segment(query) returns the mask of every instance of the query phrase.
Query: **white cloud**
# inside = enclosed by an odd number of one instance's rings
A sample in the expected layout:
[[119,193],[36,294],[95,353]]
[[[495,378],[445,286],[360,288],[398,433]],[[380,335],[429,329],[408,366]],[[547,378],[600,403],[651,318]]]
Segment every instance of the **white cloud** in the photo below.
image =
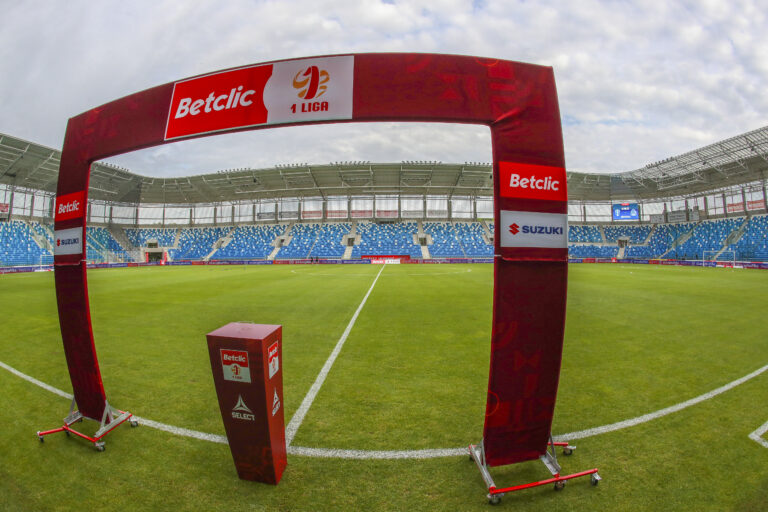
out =
[[[61,2],[15,2],[4,7],[0,49],[0,132],[61,148],[67,119],[95,106],[153,86],[210,71],[271,60],[325,54],[382,51],[458,53],[530,62],[554,66],[564,126],[567,162],[570,169],[599,172],[627,170],[765,125],[768,108],[768,43],[766,11],[759,0],[640,2],[596,1],[500,1],[472,2],[456,0],[377,1],[305,0],[275,1],[75,1]],[[118,157],[119,164],[150,175],[187,174],[248,165],[307,162],[320,164],[340,160],[398,161],[402,160],[489,161],[490,143],[486,128],[435,125],[367,124],[277,129],[187,142]]]

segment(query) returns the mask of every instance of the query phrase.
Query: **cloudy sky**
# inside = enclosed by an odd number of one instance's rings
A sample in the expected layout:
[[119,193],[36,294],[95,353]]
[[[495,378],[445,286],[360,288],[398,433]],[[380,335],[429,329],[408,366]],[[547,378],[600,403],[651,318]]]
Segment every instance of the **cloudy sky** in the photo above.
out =
[[[351,52],[420,52],[474,55],[553,66],[558,89],[568,170],[587,172],[621,172],[768,125],[768,0],[619,1],[409,0],[305,0],[85,1],[69,0],[25,2],[0,0],[0,132],[61,149],[67,119],[101,104],[153,86],[210,71],[279,59]],[[189,175],[236,167],[269,167],[279,164],[364,160],[375,162],[434,160],[445,162],[490,161],[490,136],[486,127],[459,125],[381,123],[325,125],[264,130],[172,144],[116,157],[113,162],[149,176]]]

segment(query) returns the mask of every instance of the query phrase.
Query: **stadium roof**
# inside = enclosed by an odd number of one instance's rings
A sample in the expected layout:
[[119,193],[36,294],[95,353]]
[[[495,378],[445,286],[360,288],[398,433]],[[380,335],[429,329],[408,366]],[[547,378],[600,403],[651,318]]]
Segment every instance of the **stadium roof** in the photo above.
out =
[[[472,197],[492,195],[491,164],[476,163],[448,164],[433,162],[372,163],[368,162],[341,162],[322,165],[305,164],[261,169],[241,168],[194,176],[167,178],[142,176],[108,163],[97,162],[92,167],[89,198],[116,203],[178,204],[235,202],[292,197],[366,196],[373,194],[467,196]],[[768,126],[627,172],[606,174],[567,172],[569,201],[649,200],[691,196],[764,180],[768,177]],[[55,194],[61,151],[0,133],[0,183]]]

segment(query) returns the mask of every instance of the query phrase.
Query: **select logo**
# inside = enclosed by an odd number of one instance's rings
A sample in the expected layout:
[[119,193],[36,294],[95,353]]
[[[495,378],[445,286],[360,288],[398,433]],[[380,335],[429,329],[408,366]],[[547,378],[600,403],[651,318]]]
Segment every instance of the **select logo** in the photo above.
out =
[[277,388],[276,390],[275,388],[274,393],[272,408],[272,416],[276,416],[275,415],[279,410],[281,406],[281,402],[279,398],[277,392]]
[[56,230],[54,234],[55,239],[54,244],[54,256],[65,255],[78,255],[82,254],[82,228],[79,227],[61,230]]
[[252,410],[247,406],[243,400],[241,395],[238,395],[238,400],[231,412],[232,418],[237,419],[251,421],[255,421],[255,416]]
[[531,212],[500,210],[500,222],[504,228],[500,230],[500,243],[501,247],[567,248],[567,215]]
[[499,162],[500,179],[500,193],[501,197],[567,201],[567,181],[565,168],[508,162]]
[[55,214],[55,222],[84,217],[86,198],[85,191],[80,191],[56,197]]

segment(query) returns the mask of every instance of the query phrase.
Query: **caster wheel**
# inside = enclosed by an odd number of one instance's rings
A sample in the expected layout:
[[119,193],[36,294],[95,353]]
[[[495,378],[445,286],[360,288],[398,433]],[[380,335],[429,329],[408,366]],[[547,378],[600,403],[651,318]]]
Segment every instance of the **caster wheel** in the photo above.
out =
[[493,505],[497,505],[501,503],[501,497],[497,495],[490,495],[488,499],[489,500],[489,504]]
[[138,427],[139,425],[138,421],[134,420],[130,421],[130,426],[133,428]]
[[44,437],[38,435],[38,439],[40,443],[44,443]]
[[564,447],[563,450],[563,455],[568,456],[572,455],[573,453],[573,448],[569,447]]
[[66,436],[69,437],[70,437],[70,432],[68,431],[64,431]]
[[96,445],[96,450],[99,452],[104,452],[105,450],[105,446],[103,445]]
[[591,485],[593,486],[597,486],[601,480],[601,477],[596,473],[595,473],[591,475]]
[[554,487],[555,491],[559,491],[563,489],[565,486],[566,482],[564,481],[557,481],[559,482],[555,482]]

